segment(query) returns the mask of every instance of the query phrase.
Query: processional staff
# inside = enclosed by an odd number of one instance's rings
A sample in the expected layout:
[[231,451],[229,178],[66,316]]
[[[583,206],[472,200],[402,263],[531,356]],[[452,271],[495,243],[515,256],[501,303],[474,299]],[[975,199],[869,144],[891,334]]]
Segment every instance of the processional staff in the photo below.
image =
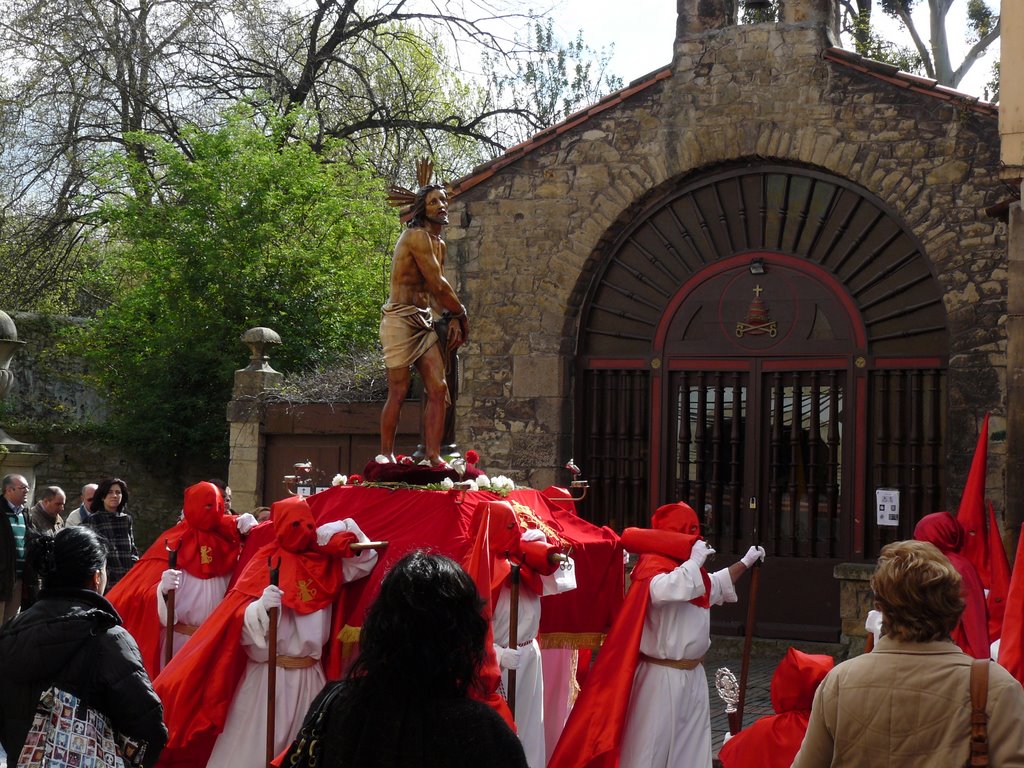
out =
[[[277,664],[277,642],[279,609],[275,607],[268,610],[269,627],[268,636],[268,680],[266,752],[266,761],[268,768],[270,768],[275,757],[276,682]],[[272,558],[268,556],[269,580],[269,585],[278,586],[281,559],[279,556],[276,567],[272,562]]]
[[[173,656],[174,632],[174,626],[176,622],[175,611],[175,598],[176,588],[167,591],[165,598],[167,617],[165,632],[164,666],[170,663]],[[169,539],[165,539],[165,547],[168,553],[168,569],[172,570],[176,570],[177,552],[177,548],[172,549],[169,544]]]
[[[515,650],[518,646],[518,623],[520,580],[520,564],[512,561],[510,577],[510,602],[508,647]],[[513,718],[515,720],[516,678],[516,669],[507,669],[507,702]]]

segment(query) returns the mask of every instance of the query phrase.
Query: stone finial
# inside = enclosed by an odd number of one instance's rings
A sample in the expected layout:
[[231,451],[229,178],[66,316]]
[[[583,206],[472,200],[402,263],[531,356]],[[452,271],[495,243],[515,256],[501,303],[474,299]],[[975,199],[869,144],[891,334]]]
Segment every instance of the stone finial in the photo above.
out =
[[696,36],[735,25],[737,20],[737,8],[738,0],[677,0],[677,23],[676,38],[679,39]]
[[248,366],[243,370],[248,371],[277,373],[269,364],[268,348],[272,345],[282,344],[282,340],[278,333],[268,327],[256,327],[248,329],[239,339],[250,348],[252,355]]

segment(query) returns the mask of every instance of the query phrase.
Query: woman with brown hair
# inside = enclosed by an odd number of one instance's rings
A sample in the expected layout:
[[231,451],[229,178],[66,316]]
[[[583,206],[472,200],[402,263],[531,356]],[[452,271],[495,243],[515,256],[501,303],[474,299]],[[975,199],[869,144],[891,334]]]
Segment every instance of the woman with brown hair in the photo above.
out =
[[[969,756],[972,712],[970,685],[972,659],[949,639],[964,609],[960,575],[947,558],[933,544],[917,541],[902,541],[883,546],[872,582],[876,607],[882,614],[882,635],[873,651],[840,664],[826,676],[815,696],[806,735],[792,768],[814,768],[833,766],[951,768],[964,766]],[[989,764],[1003,768],[1024,765],[1024,688],[1002,668],[990,663],[987,700]]]

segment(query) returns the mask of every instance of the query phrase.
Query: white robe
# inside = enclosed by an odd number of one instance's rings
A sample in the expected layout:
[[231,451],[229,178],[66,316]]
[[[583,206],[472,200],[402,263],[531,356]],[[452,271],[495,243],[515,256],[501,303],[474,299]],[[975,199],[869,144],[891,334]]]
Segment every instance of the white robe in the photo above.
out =
[[[222,732],[218,738],[206,768],[263,768],[266,764],[266,723],[268,688],[268,654],[266,637],[256,631],[256,621],[244,621],[241,642],[248,659],[243,678],[232,700]],[[278,754],[288,746],[298,732],[309,706],[327,681],[321,663],[300,669],[276,668],[274,755]],[[282,607],[279,617],[277,655],[320,658],[330,635],[332,611],[331,606],[304,616],[286,607]],[[367,549],[356,557],[343,559],[343,575],[345,583],[367,575],[376,563],[376,552]],[[255,601],[246,608],[247,618],[255,608]],[[369,540],[360,534],[360,540]]]
[[[712,750],[708,685],[702,664],[691,670],[681,670],[640,661],[635,674],[621,750],[620,768],[711,768]],[[640,652],[652,657],[677,660],[701,658],[710,647],[710,611],[688,602],[704,593],[704,586],[697,565],[687,562],[670,572],[653,577],[650,582],[650,599],[640,644]],[[727,568],[711,574],[710,604],[715,605],[738,600]]]
[[[517,627],[517,644],[521,655],[519,667],[516,671],[515,722],[530,768],[544,768],[547,763],[544,727],[544,690],[540,648],[537,639],[541,615],[541,598],[521,583],[519,594],[519,605]],[[501,589],[492,619],[494,642],[503,647],[508,647],[511,594],[510,588],[507,584]],[[570,567],[557,569],[554,574],[542,577],[543,594],[556,594],[576,588],[575,568],[570,558]],[[509,671],[502,669],[502,685],[507,691]]]
[[[196,627],[200,626],[223,599],[232,574],[205,579],[196,577],[182,570],[180,586],[175,590],[175,622]],[[158,613],[161,626],[167,627],[167,614],[165,598],[157,588]],[[177,654],[191,636],[175,631],[173,635],[173,654]],[[164,668],[164,650],[166,642],[166,632],[160,634],[160,670]]]

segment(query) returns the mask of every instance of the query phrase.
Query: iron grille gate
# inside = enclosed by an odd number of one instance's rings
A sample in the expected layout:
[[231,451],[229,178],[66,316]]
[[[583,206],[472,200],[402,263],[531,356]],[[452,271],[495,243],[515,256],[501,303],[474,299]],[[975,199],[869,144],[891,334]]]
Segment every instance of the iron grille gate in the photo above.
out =
[[775,556],[829,558],[848,556],[843,522],[843,424],[846,371],[774,371],[755,375],[756,389],[750,386],[751,375],[745,371],[714,372],[697,370],[674,372],[670,381],[671,415],[670,457],[673,469],[668,498],[688,500],[704,518],[705,536],[722,552],[741,554],[755,538],[764,543]]

